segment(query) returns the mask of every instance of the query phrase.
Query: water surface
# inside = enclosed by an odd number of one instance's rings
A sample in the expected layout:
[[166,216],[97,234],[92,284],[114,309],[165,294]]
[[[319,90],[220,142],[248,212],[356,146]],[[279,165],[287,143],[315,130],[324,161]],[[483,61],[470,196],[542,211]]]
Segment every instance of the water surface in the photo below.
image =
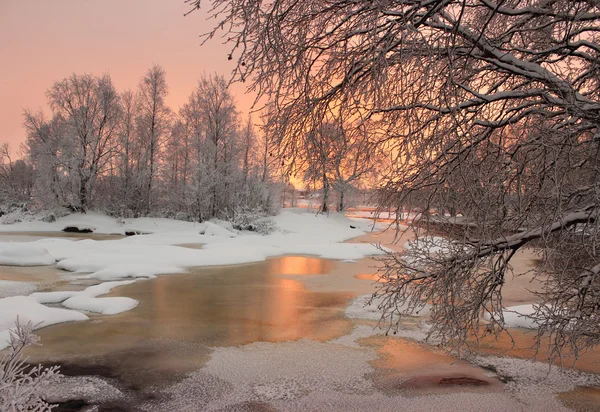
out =
[[324,341],[346,334],[351,328],[351,322],[343,316],[345,307],[354,294],[347,292],[310,292],[298,281],[279,277],[279,275],[314,275],[327,273],[333,263],[322,259],[303,257],[280,257],[259,263],[227,267],[195,268],[184,274],[166,275],[117,288],[109,296],[126,296],[139,300],[139,305],[131,311],[113,316],[91,315],[92,321],[61,324],[38,331],[44,345],[32,348],[27,351],[34,361],[63,364],[63,372],[106,374],[138,386],[157,384],[177,375],[197,369],[206,361],[213,347],[240,345],[258,341],[275,342],[305,338]]

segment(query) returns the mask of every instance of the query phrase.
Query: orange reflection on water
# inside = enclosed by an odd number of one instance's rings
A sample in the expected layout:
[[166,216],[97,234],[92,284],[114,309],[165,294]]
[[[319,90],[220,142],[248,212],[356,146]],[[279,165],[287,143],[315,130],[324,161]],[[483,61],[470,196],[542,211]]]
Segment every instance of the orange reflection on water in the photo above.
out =
[[51,359],[55,362],[76,362],[82,365],[110,365],[118,375],[132,381],[147,380],[144,375],[153,376],[160,381],[162,374],[183,373],[198,367],[206,360],[212,347],[241,345],[258,341],[275,342],[305,338],[326,341],[349,333],[352,323],[343,316],[345,307],[354,294],[346,292],[311,292],[296,280],[281,278],[280,274],[310,274],[327,273],[330,263],[314,258],[287,257],[249,265],[191,269],[189,273],[163,276],[147,281],[141,281],[115,289],[110,295],[130,297],[139,301],[139,305],[132,310],[115,316],[93,316],[97,321],[67,323],[40,330],[43,346],[29,347],[27,353],[34,362]]
[[270,271],[272,274],[289,275],[311,275],[327,273],[331,267],[331,263],[322,259],[294,256],[286,256],[276,259],[270,260]]

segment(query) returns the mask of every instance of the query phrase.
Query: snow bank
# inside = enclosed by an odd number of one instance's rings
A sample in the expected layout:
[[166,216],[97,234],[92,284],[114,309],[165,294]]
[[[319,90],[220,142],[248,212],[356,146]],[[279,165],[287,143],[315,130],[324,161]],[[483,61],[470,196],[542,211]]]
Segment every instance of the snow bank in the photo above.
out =
[[42,304],[55,303],[60,303],[76,295],[81,292],[73,291],[57,291],[53,292],[40,292],[32,293],[29,297],[34,299],[37,302]]
[[[285,255],[312,255],[324,258],[344,260],[357,260],[367,256],[385,253],[372,245],[361,243],[341,243],[346,240],[363,234],[370,229],[371,222],[350,220],[342,214],[318,215],[296,211],[284,211],[273,218],[280,230],[268,235],[260,235],[253,232],[240,232],[232,231],[228,222],[217,221],[198,224],[167,219],[133,219],[121,222],[105,216],[95,214],[66,216],[53,223],[38,222],[41,226],[54,225],[58,229],[65,225],[93,227],[95,232],[112,232],[133,229],[155,233],[114,240],[99,240],[86,239],[77,241],[62,239],[45,239],[29,243],[26,248],[46,250],[49,258],[58,260],[57,268],[86,275],[86,277],[106,281],[126,278],[153,277],[160,274],[179,273],[190,267],[241,264],[263,261],[270,257]],[[175,245],[188,243],[203,244],[203,249],[184,248]]]
[[13,266],[40,266],[55,264],[55,258],[49,254],[45,248],[34,242],[26,243],[1,242],[0,245],[0,265]]
[[[116,264],[112,264],[111,266],[99,270],[89,275],[81,276],[79,278],[94,278],[100,280],[110,280],[122,278],[153,278],[160,274],[182,273],[186,270],[180,266],[159,265],[161,264],[154,265],[131,263],[125,263],[120,265]],[[59,266],[61,267],[67,267],[74,262],[67,260]]]
[[0,225],[0,231],[22,232],[26,231],[39,232],[48,232],[61,231],[67,227],[74,227],[80,229],[89,229],[98,234],[119,234],[123,235],[127,232],[152,233],[156,233],[172,231],[197,230],[204,227],[203,224],[158,218],[145,218],[127,219],[119,220],[100,213],[89,212],[85,214],[73,214],[56,219],[54,222],[46,222],[38,220],[24,221],[16,223]]
[[[0,299],[0,351],[8,346],[9,329],[13,328],[18,315],[21,322],[26,323],[30,321],[38,328],[65,322],[87,320],[88,316],[79,311],[86,311],[108,315],[120,313],[131,309],[138,305],[138,301],[125,297],[97,297],[109,292],[115,287],[129,284],[135,281],[121,281],[119,282],[107,282],[89,287],[82,291],[37,292],[27,296],[17,296]],[[60,303],[68,309],[49,307],[43,304]]]
[[32,322],[36,329],[51,325],[65,322],[87,320],[89,316],[77,311],[59,308],[53,308],[45,306],[39,303],[33,297],[18,296],[0,299],[0,351],[8,346],[9,338],[9,329],[13,328],[17,317],[23,323]]
[[[503,314],[505,326],[510,327],[519,328],[536,329],[537,327],[537,321],[531,316],[535,314],[535,308],[531,304],[522,305],[509,307],[503,309]],[[490,315],[485,312],[484,317],[485,321],[490,321]]]

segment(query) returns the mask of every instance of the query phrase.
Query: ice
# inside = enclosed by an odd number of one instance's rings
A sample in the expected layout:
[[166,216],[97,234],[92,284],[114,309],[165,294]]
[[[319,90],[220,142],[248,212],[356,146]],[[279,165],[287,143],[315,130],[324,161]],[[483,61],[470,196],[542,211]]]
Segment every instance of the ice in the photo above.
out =
[[27,282],[13,281],[0,280],[0,298],[22,295],[27,295],[31,293],[37,289],[35,285]]

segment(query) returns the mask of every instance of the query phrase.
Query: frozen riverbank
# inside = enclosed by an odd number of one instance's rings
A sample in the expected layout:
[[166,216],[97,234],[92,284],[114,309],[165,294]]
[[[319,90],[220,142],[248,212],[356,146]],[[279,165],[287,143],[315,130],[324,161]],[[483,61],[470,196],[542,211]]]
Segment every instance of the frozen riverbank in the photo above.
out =
[[[119,221],[110,217],[94,214],[68,216],[51,223],[32,221],[0,226],[0,232],[42,232],[61,231],[67,227],[107,234],[142,233],[146,234],[109,240],[50,238],[18,243],[0,242],[0,265],[53,265],[72,274],[68,278],[74,281],[106,282],[124,279],[149,278],[159,275],[185,272],[187,268],[251,263],[263,261],[270,257],[285,255],[312,255],[330,259],[353,260],[382,253],[374,245],[342,242],[369,231],[369,221],[350,220],[342,215],[319,216],[301,211],[285,211],[272,218],[278,227],[273,233],[266,235],[233,230],[230,224],[221,221],[198,223],[146,218]],[[21,313],[21,321],[32,321],[41,326],[87,318],[86,313],[116,314],[136,306],[129,298],[98,298],[115,284],[106,283],[105,286],[95,286],[94,293],[80,292],[53,293],[42,302],[34,297],[7,297],[0,300],[0,306],[9,305],[13,310],[0,312],[0,349],[6,345],[7,330]],[[201,249],[177,246],[189,244],[204,244]],[[47,303],[61,304],[66,308],[46,308]]]

